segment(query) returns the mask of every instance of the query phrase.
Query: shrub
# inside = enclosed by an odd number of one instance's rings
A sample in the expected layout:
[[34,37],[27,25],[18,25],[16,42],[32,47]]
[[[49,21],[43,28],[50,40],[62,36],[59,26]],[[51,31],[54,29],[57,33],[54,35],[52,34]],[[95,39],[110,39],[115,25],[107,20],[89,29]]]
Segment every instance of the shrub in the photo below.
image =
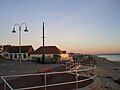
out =
[[55,64],[57,62],[52,58],[47,58],[45,61],[46,64]]
[[53,58],[55,61],[56,62],[60,61],[61,56],[59,55],[53,55]]
[[37,63],[42,63],[42,59],[40,57],[38,58],[37,59]]
[[[53,55],[53,57],[49,56],[45,57],[45,62],[43,63],[48,64],[54,64],[58,62],[59,61],[60,61],[61,56],[59,55]],[[32,60],[33,61],[38,63],[42,63],[42,57],[33,57]]]
[[5,58],[2,57],[2,55],[0,55],[0,62],[5,61]]

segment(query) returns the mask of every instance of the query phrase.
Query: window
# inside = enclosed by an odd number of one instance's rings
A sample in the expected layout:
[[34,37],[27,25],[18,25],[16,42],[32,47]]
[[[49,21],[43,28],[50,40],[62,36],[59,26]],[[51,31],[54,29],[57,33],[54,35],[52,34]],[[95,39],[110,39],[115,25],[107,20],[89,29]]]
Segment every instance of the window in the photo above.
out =
[[17,59],[17,54],[14,54],[14,58]]
[[28,55],[29,56],[30,56],[29,52]]
[[11,53],[10,55],[10,59],[12,60],[13,59],[13,55]]
[[26,53],[25,54],[24,52],[23,57],[26,58]]

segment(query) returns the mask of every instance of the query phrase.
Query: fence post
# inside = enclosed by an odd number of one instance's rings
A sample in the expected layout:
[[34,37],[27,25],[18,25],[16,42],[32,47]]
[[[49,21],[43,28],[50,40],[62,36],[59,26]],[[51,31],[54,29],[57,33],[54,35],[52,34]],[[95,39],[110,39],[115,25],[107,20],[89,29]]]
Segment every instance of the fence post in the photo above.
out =
[[76,89],[78,89],[78,74],[76,70]]
[[[4,90],[6,90],[6,83],[4,81]],[[6,78],[5,79],[6,81]]]
[[66,72],[67,70],[67,63],[65,62]]
[[45,82],[45,90],[46,90],[46,72],[45,75],[45,80],[44,78]]

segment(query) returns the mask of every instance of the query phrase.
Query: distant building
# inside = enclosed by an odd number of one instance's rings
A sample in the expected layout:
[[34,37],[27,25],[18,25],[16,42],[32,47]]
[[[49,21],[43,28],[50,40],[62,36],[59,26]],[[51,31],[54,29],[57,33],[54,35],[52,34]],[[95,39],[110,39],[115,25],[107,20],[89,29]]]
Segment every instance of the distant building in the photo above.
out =
[[[3,51],[2,49],[2,55],[5,59],[18,60],[19,58],[19,46],[3,45],[3,49],[2,47]],[[21,58],[22,60],[26,60],[30,59],[30,53],[34,51],[32,45],[27,45],[29,46],[21,46]]]
[[3,51],[12,45],[0,45],[0,54],[3,58]]
[[2,51],[2,45],[0,45],[0,54]]
[[73,60],[75,56],[75,53],[70,52],[69,54],[68,52],[68,55],[71,61],[72,60]]
[[1,44],[0,47],[0,56],[2,56],[2,50],[3,52],[2,48],[3,49]]
[[[55,55],[59,55],[61,58],[61,60],[68,60],[69,59],[68,55],[66,51],[62,51],[58,48],[55,46],[46,46],[45,45],[44,50],[45,57],[53,57]],[[40,47],[31,54],[31,57],[35,58],[39,58],[42,57],[43,53],[43,46]]]

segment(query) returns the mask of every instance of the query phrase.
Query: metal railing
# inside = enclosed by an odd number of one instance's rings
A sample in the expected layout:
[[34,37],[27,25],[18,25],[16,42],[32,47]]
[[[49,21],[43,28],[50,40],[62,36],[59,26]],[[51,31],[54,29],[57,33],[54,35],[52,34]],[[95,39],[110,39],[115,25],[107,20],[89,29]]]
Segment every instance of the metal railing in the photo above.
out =
[[[78,83],[81,82],[87,81],[95,78],[97,74],[96,71],[96,66],[92,65],[89,65],[89,67],[87,66],[89,68],[83,69],[82,69],[78,70],[80,69],[76,70],[76,69],[71,71],[71,70],[59,72],[53,72],[43,73],[31,74],[17,75],[3,76],[0,78],[3,80],[4,84],[4,90],[7,90],[6,86],[11,90],[27,90],[40,88],[44,88],[44,90],[47,90],[48,87],[63,85],[72,84],[76,83],[76,88],[78,88]],[[44,76],[44,85],[36,86],[27,87],[21,88],[14,88],[10,85],[11,84],[7,82],[6,78],[12,78],[21,77],[36,76],[42,76],[40,75]],[[47,76],[50,75],[56,75],[57,74],[74,74],[76,79],[77,80],[72,81],[59,83],[47,84]],[[83,76],[87,77],[87,78],[80,80],[79,81],[79,76]]]
[[69,70],[73,69],[73,66],[75,69],[76,65],[77,65],[79,64],[73,61],[75,60],[71,60],[67,62],[65,62],[66,71]]

